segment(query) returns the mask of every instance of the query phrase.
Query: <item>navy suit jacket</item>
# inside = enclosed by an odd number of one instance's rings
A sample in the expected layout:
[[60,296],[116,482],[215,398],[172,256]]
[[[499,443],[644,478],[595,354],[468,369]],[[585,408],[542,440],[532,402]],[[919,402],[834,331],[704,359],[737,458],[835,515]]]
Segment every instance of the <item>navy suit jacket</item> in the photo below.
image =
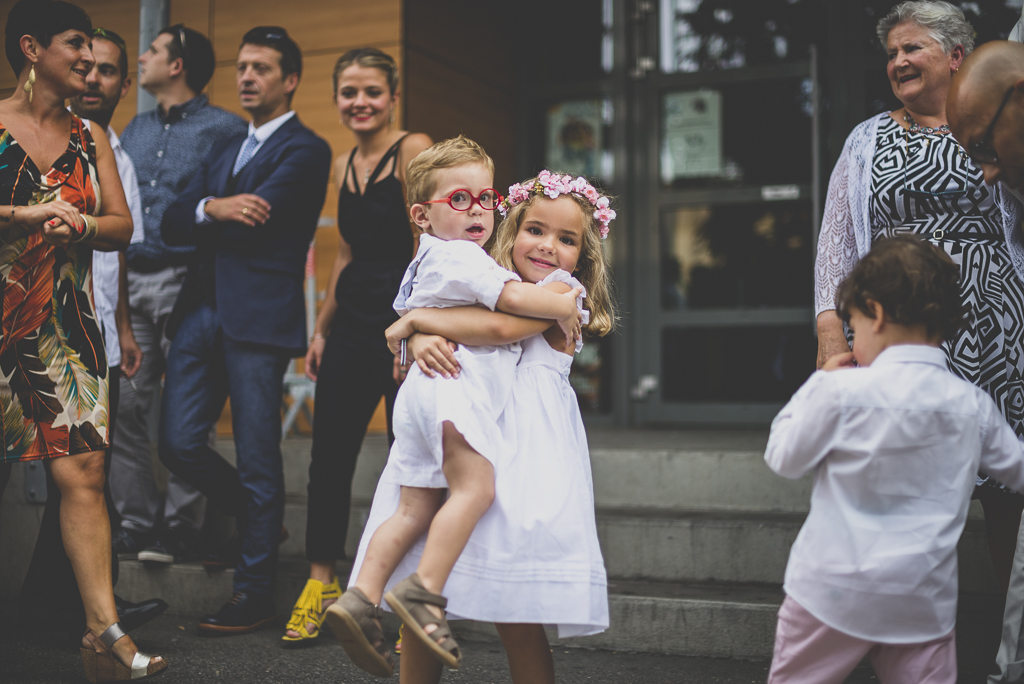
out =
[[[302,124],[296,114],[272,134],[240,172],[233,190],[228,187],[234,162],[248,134],[231,137],[216,143],[186,189],[164,213],[160,231],[167,245],[197,245],[201,265],[214,270],[217,312],[224,334],[234,340],[273,346],[301,356],[307,346],[303,284],[307,251],[315,232],[325,197],[331,162],[330,145]],[[270,217],[264,225],[251,227],[235,222],[195,223],[195,210],[203,197],[223,197],[246,193],[259,195],[271,205]],[[167,325],[167,337],[172,338],[180,321],[206,297],[199,274],[200,263],[192,265]]]

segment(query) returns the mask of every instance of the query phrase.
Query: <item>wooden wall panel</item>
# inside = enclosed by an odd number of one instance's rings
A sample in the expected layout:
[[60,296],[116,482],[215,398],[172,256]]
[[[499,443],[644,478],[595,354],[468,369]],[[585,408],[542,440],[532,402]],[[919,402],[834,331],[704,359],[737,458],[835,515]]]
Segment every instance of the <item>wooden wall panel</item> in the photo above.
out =
[[463,134],[482,145],[496,163],[495,187],[504,194],[511,183],[516,182],[516,155],[515,151],[516,127],[515,114],[516,102],[513,96],[492,83],[479,80],[409,46],[405,71],[408,79],[406,113],[409,129],[426,133],[437,141]]
[[[90,0],[77,3],[90,15],[93,25],[110,29],[121,35],[125,40],[128,51],[129,72],[133,75],[137,69],[139,10],[138,0]],[[18,82],[5,57],[0,60],[0,89],[12,88]],[[6,18],[16,0],[0,0],[0,15],[6,23]]]
[[[169,26],[181,23],[209,37],[210,33],[211,0],[170,0]],[[219,54],[215,52],[215,57],[222,58]]]
[[256,25],[278,25],[284,27],[300,46],[306,55],[323,51],[332,51],[340,46],[392,44],[400,40],[401,22],[401,0],[334,0],[328,3],[306,0],[283,2],[279,0],[214,0],[213,29],[215,35],[214,46],[219,60],[235,52],[244,33]]
[[406,117],[410,130],[423,131],[438,141],[462,133],[479,142],[496,162],[495,187],[504,193],[509,184],[516,181],[516,86],[512,76],[514,66],[510,48],[514,36],[494,28],[502,25],[509,7],[500,3],[481,3],[476,0],[405,0],[405,22],[417,30],[405,32]]

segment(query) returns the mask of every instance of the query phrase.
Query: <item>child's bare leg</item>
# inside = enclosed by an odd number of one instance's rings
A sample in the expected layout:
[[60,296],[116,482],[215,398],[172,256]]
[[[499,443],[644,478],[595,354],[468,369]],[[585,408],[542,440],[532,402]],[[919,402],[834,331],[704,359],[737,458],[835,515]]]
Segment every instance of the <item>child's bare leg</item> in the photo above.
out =
[[403,639],[402,652],[400,658],[401,663],[399,684],[438,684],[441,678],[443,666],[431,653],[425,644],[417,638]]
[[402,486],[399,507],[393,515],[378,527],[371,538],[355,584],[374,604],[380,604],[385,586],[398,565],[414,544],[431,527],[431,522],[443,500],[445,490]]
[[536,624],[524,624],[496,623],[496,628],[506,650],[512,681],[516,684],[555,684],[554,666],[550,646],[542,625]]
[[[431,523],[425,547],[417,572],[425,588],[432,593],[440,593],[479,520],[490,507],[494,498],[494,471],[491,463],[472,448],[449,421],[443,424],[443,471],[449,486],[449,497],[437,511]],[[428,606],[435,612],[440,613],[432,606]]]

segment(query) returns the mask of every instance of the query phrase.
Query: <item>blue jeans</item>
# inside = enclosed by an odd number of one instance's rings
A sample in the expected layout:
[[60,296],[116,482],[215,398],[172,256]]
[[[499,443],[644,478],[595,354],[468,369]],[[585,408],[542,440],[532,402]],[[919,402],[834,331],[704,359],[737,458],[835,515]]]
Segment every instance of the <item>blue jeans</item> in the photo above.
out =
[[[159,450],[161,461],[173,472],[208,497],[208,503],[236,519],[241,532],[242,559],[234,574],[234,591],[269,594],[277,560],[276,554],[284,511],[284,478],[280,445],[283,377],[290,359],[288,353],[275,347],[235,341],[224,335],[216,311],[204,304],[185,317],[176,333],[168,355],[162,405]],[[209,445],[209,435],[230,395],[237,468],[232,466]]]

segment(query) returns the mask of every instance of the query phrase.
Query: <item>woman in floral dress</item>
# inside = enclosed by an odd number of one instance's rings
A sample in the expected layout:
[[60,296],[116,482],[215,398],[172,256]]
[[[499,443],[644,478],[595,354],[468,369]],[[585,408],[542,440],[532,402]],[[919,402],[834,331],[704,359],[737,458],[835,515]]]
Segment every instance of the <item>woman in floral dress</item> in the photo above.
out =
[[0,423],[4,451],[0,459],[0,493],[15,461],[43,460],[61,492],[61,534],[83,598],[87,623],[80,656],[91,682],[141,678],[166,668],[165,660],[141,654],[119,627],[112,591],[110,526],[103,494],[104,452],[108,444],[108,374],[102,337],[94,311],[91,276],[92,249],[123,250],[131,237],[132,223],[110,145],[100,126],[90,130],[64,107],[65,100],[83,92],[94,60],[90,49],[91,21],[79,7],[57,0],[21,0],[12,8],[5,28],[6,54],[20,82],[11,98],[0,101]]

